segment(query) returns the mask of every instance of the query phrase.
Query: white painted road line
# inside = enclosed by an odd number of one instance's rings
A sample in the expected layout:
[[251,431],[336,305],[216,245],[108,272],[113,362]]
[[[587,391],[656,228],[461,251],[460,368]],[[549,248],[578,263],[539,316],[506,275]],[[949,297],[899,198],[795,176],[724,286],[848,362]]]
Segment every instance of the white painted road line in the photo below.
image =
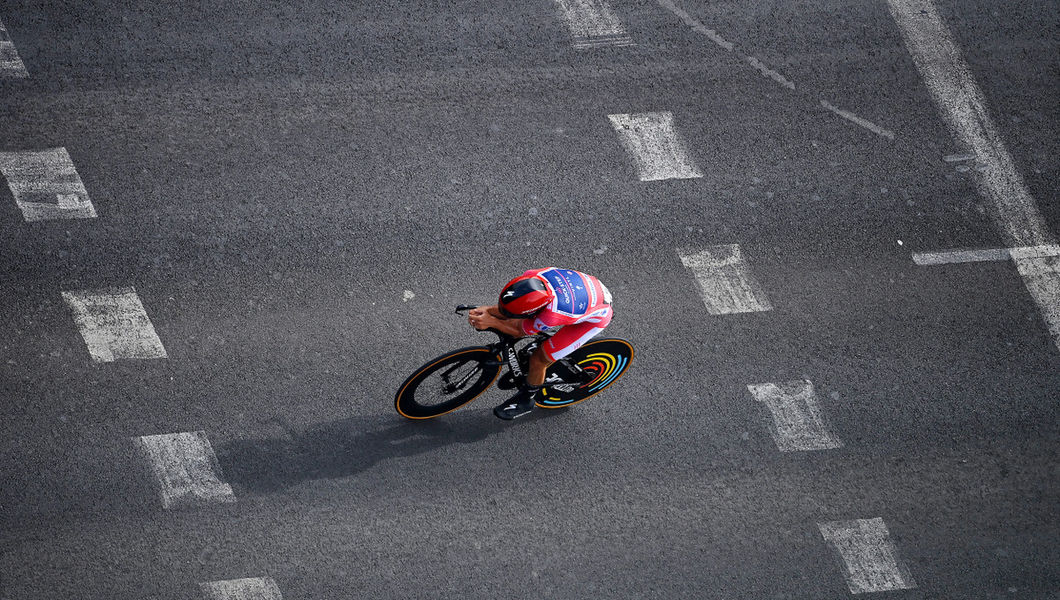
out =
[[795,91],[795,84],[778,72],[770,68],[760,60],[737,49],[734,44],[723,37],[716,31],[708,27],[687,12],[680,8],[671,0],[656,0],[658,4],[670,11],[696,32],[702,34],[718,46],[735,55],[758,71],[763,75],[790,90]]
[[274,580],[268,577],[248,578],[201,583],[200,587],[206,600],[283,600],[279,589]]
[[945,264],[977,262],[994,262],[1012,259],[1060,256],[1060,245],[1044,245],[1039,246],[1012,248],[967,249],[958,249],[930,252],[914,253],[912,257],[915,264],[922,266],[931,266]]
[[1040,310],[1057,347],[1060,348],[1060,256],[1037,257],[1015,258],[1017,268],[1027,288]]
[[572,36],[572,46],[577,49],[585,49],[609,46],[629,46],[634,44],[619,19],[605,0],[554,0],[567,24]]
[[159,484],[162,502],[165,509],[216,503],[228,503],[237,501],[231,486],[221,480],[219,463],[204,431],[135,437],[131,439],[145,455]]
[[1060,256],[1060,245],[1049,245],[1011,248],[1007,249],[1010,256],[1013,260],[1017,260],[1027,258],[1037,258],[1055,256]]
[[[708,27],[687,12],[680,8],[671,0],[655,0],[658,4],[671,12],[694,31],[706,37],[719,47],[731,53],[755,69],[764,76],[772,80],[790,91],[796,91],[796,84],[779,72],[771,68],[756,57],[747,54],[738,49],[735,44],[726,39],[715,30]],[[896,139],[894,133],[848,111],[842,110],[824,100],[820,100],[820,105],[849,122],[856,124],[880,136],[892,140]]]
[[0,21],[0,77],[19,78],[24,78],[28,77],[28,73],[24,64],[18,55],[14,45],[3,23]]
[[882,137],[894,140],[896,136],[894,132],[881,127],[853,113],[841,109],[822,99],[820,103],[822,107],[845,119],[871,131]]
[[631,114],[612,114],[608,117],[622,144],[630,155],[641,181],[654,181],[658,180],[700,178],[702,174],[691,159],[683,142],[676,132],[672,112],[654,112]]
[[678,249],[678,254],[683,265],[693,273],[695,279],[708,312],[713,315],[766,311],[771,310],[772,306],[764,291],[752,275],[738,244],[711,246],[701,250],[687,249]]
[[166,358],[167,354],[134,288],[130,287],[95,290],[63,291],[62,296],[70,308],[93,362],[110,362],[121,359],[149,359]]
[[912,257],[915,264],[922,266],[931,266],[945,264],[976,262],[991,262],[1008,260],[1010,256],[1007,248],[996,248],[992,249],[960,249],[932,252],[914,253]]
[[911,55],[940,111],[958,139],[974,153],[982,170],[976,169],[974,173],[978,190],[990,201],[991,213],[1008,246],[1034,246],[1056,244],[1037,207],[991,119],[983,95],[961,55],[948,28],[932,0],[888,0],[888,5]]
[[97,216],[93,205],[66,149],[55,148],[41,151],[0,153],[0,171],[6,180],[14,198],[26,221],[57,219],[92,218]]
[[913,260],[917,265],[928,266],[957,263],[1013,260],[1029,292],[1036,303],[1058,348],[1060,348],[1060,244],[1010,248],[959,250],[919,253],[913,254]]
[[789,90],[795,90],[795,84],[778,72],[770,68],[755,57],[751,56],[746,56],[745,61],[765,76],[771,79]]
[[784,452],[821,450],[840,448],[844,445],[832,434],[820,410],[816,394],[811,381],[799,380],[782,383],[767,383],[747,385],[748,389],[757,401],[762,403],[768,408],[772,415],[770,431],[779,449]]
[[734,52],[734,44],[728,41],[716,31],[709,28],[682,9],[674,4],[671,0],[657,0],[657,3],[673,13],[696,32],[705,36],[720,47],[730,52]]
[[1056,260],[1044,254],[1057,245],[1028,190],[990,116],[984,98],[946,25],[932,0],[888,0],[888,5],[911,55],[940,111],[958,139],[970,150],[979,167],[972,171],[980,193],[989,200],[990,213],[1010,250],[981,252],[978,256],[986,260],[1000,260],[1001,252],[1014,259],[1028,289],[1037,303],[1060,348],[1060,322],[1055,264]]
[[833,545],[846,569],[845,575],[848,586],[852,594],[916,588],[914,581],[899,558],[884,521],[880,518],[869,519],[821,523],[817,524],[824,539]]

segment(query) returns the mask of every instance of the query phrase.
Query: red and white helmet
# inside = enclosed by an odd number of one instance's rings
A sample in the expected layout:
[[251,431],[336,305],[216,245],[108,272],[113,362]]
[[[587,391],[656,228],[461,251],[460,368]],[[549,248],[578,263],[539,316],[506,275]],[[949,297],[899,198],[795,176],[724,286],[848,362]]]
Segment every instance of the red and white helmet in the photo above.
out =
[[554,298],[554,294],[542,279],[534,276],[522,275],[511,280],[503,289],[498,300],[498,308],[502,314],[510,318],[526,318],[532,316],[550,304]]

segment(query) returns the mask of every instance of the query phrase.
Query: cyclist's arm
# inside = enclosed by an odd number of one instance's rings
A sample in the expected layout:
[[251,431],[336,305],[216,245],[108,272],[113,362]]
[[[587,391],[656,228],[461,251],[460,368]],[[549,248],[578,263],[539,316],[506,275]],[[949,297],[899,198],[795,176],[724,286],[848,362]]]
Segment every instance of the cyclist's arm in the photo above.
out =
[[[477,317],[479,326],[484,329],[490,328],[495,329],[513,337],[521,338],[527,335],[523,327],[523,323],[525,319],[506,318],[498,310],[496,305],[479,307],[471,312],[471,316]],[[482,313],[478,313],[481,309]]]

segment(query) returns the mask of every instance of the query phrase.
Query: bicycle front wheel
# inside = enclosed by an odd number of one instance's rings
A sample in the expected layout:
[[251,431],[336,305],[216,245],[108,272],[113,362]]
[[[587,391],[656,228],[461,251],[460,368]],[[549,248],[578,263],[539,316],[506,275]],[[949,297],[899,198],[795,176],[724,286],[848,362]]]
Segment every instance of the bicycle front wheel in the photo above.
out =
[[488,364],[498,362],[498,356],[487,347],[469,347],[453,351],[430,361],[405,380],[395,397],[395,407],[398,413],[409,419],[429,419],[451,412],[472,401],[493,384],[501,369],[500,364]]

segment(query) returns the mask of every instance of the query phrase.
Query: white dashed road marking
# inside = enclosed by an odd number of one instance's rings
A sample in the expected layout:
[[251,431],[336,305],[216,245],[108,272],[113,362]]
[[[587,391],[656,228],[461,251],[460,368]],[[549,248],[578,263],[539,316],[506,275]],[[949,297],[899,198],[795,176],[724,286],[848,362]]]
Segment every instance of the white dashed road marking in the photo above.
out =
[[716,31],[709,28],[672,2],[671,0],[657,0],[657,3],[673,13],[696,32],[705,36],[717,45],[727,51],[732,52],[736,51],[733,43],[727,40]]
[[631,114],[613,114],[608,117],[622,144],[630,155],[641,181],[651,181],[673,179],[701,178],[702,174],[691,159],[683,142],[676,132],[672,112],[654,112]]
[[605,0],[554,0],[561,12],[571,32],[573,48],[584,49],[608,46],[629,46],[634,44],[619,19]]
[[231,486],[221,480],[220,467],[215,454],[204,431],[145,436],[132,439],[145,455],[159,484],[162,502],[165,509],[216,503],[230,503],[236,500]]
[[746,56],[745,61],[757,70],[763,75],[773,80],[782,86],[790,90],[795,90],[795,84],[778,72],[770,68],[754,56]]
[[855,594],[915,588],[916,586],[908,571],[899,559],[896,548],[890,538],[886,525],[881,518],[819,523],[818,526],[824,539],[833,545],[845,567],[845,577],[851,593]]
[[134,288],[130,287],[62,292],[62,296],[70,308],[93,362],[110,362],[121,359],[147,359],[166,358],[167,354]]
[[1043,245],[1038,246],[1011,248],[961,249],[916,253],[912,255],[913,261],[919,266],[929,266],[945,264],[977,262],[994,262],[1012,259],[1046,257],[1060,255],[1060,245]]
[[282,596],[276,583],[268,577],[248,578],[201,583],[200,587],[206,600],[282,600]]
[[23,78],[28,77],[28,73],[24,64],[18,55],[15,47],[3,23],[0,21],[0,77]]
[[683,265],[693,273],[695,279],[708,312],[713,315],[766,311],[771,310],[772,306],[764,291],[752,275],[738,244],[711,246],[703,250],[679,249],[678,254]]
[[37,221],[51,219],[93,218],[97,216],[94,207],[66,149],[57,148],[39,151],[0,153],[0,169],[26,221]]
[[1053,256],[1014,258],[1017,268],[1029,292],[1037,304],[1057,347],[1060,348],[1060,256]]
[[820,103],[822,107],[847,120],[873,132],[879,136],[894,140],[896,136],[895,133],[877,125],[855,114],[845,110],[840,109],[829,102],[821,99]]
[[960,53],[949,30],[932,0],[888,0],[888,5],[904,39],[905,43],[935,102],[956,136],[975,156],[980,166],[974,173],[978,189],[990,202],[992,215],[1008,246],[1034,246],[1055,244],[1055,240],[1048,230],[987,110],[984,97]]
[[806,380],[800,380],[783,383],[766,383],[746,386],[756,400],[764,404],[772,414],[771,433],[779,449],[784,452],[833,449],[842,447],[842,443],[831,433],[818,405],[817,397],[811,382]]
[[[658,4],[671,12],[694,31],[710,39],[714,44],[731,53],[766,77],[792,92],[796,90],[795,83],[777,71],[768,66],[756,57],[743,52],[733,43],[726,39],[716,31],[708,27],[684,10],[679,7],[671,0],[655,0]],[[878,135],[892,140],[896,139],[894,133],[848,111],[839,109],[826,100],[820,100],[820,105],[833,113]]]

